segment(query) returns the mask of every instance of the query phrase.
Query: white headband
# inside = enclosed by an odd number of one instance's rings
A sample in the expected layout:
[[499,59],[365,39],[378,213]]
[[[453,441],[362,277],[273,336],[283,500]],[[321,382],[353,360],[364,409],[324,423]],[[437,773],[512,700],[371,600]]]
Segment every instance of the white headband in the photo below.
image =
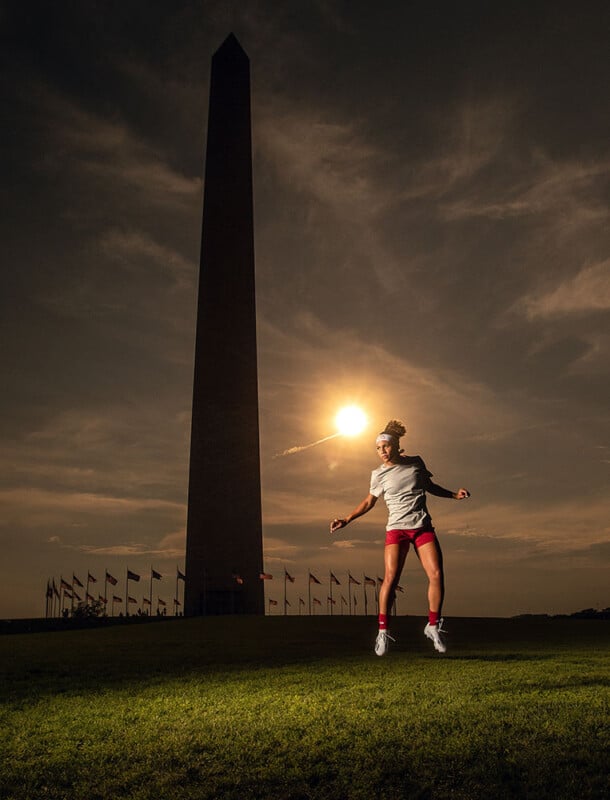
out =
[[385,441],[390,442],[396,439],[396,437],[386,433],[381,433],[377,436],[376,441],[376,443],[381,441]]

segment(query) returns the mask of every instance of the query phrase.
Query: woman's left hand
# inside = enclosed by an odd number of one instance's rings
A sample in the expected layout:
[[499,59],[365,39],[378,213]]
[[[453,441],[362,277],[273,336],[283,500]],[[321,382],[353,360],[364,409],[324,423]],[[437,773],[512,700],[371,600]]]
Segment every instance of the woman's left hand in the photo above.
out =
[[457,490],[458,491],[454,494],[454,498],[459,500],[461,499],[465,499],[470,497],[470,493],[467,489],[463,488],[461,488]]

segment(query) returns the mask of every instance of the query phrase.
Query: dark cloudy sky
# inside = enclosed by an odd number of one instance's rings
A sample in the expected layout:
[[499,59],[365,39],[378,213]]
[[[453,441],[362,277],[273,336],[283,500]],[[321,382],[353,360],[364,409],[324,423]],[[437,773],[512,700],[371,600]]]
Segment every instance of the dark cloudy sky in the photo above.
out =
[[[195,316],[210,57],[231,30],[251,58],[265,568],[279,577],[285,567],[298,578],[291,595],[306,594],[306,570],[381,574],[385,511],[381,506],[330,540],[327,520],[347,513],[367,494],[370,469],[375,468],[374,435],[393,416],[405,420],[405,450],[421,454],[441,485],[470,487],[473,498],[460,504],[432,497],[430,507],[444,547],[448,581],[445,615],[501,615],[610,606],[608,378],[610,289],[608,4],[604,2],[304,2],[19,1],[2,3],[1,247],[0,616],[41,615],[47,577],[157,570],[165,576],[157,590],[171,602],[176,565],[183,567]],[[276,452],[332,434],[336,409],[354,401],[369,414],[370,430],[356,440],[337,439],[290,457],[272,459]],[[402,582],[409,590],[400,610],[422,615],[426,610],[422,572],[414,558]],[[281,581],[266,583],[267,596],[281,598]]]

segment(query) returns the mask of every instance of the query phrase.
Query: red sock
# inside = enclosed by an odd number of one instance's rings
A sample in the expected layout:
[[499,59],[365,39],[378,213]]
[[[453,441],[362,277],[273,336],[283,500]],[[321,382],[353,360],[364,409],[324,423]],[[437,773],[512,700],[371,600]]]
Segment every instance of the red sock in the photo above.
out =
[[383,630],[387,629],[387,615],[385,614],[379,614],[379,630]]
[[440,616],[440,612],[430,611],[429,612],[429,625],[434,626],[438,625],[439,620]]

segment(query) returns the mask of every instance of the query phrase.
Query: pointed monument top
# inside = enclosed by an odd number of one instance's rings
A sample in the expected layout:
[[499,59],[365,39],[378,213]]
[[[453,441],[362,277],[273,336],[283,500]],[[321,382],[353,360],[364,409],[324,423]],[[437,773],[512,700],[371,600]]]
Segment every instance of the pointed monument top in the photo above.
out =
[[215,56],[220,55],[230,57],[241,56],[247,58],[248,57],[235,35],[231,32],[218,49],[215,54]]

